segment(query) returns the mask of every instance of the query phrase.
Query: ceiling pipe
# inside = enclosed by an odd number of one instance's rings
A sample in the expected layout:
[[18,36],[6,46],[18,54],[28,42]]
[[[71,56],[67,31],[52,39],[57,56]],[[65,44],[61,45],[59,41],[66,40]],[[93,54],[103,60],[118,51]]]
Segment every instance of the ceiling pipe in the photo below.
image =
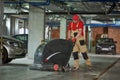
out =
[[46,2],[27,2],[23,0],[18,0],[20,1],[4,1],[5,4],[19,4],[28,3],[34,6],[46,6],[50,4],[50,0],[46,0]]
[[[104,12],[87,12],[75,11],[72,11],[71,13],[70,11],[69,14],[107,14]],[[47,15],[59,14],[60,15],[66,15],[69,13],[68,12],[46,12]]]
[[[76,14],[89,14],[87,15],[92,14],[102,15],[106,15],[106,13],[104,12],[70,12],[71,15]],[[62,15],[68,15],[68,12],[45,12],[46,15],[53,15],[57,14]],[[11,15],[16,14],[17,15],[22,14],[20,15],[25,15],[26,13],[26,15],[30,13],[28,12],[22,12],[18,14],[14,13],[5,13],[3,14]],[[120,11],[114,11],[109,14],[107,15],[119,15],[120,13]]]
[[30,13],[26,12],[22,12],[18,13],[3,13],[6,15],[28,15]]
[[30,4],[34,6],[48,6],[50,4],[50,0],[46,0],[46,2],[27,2]]
[[119,2],[119,0],[54,0],[57,2]]
[[120,14],[120,11],[113,11],[107,15],[112,15],[115,14],[113,15]]
[[4,4],[23,4],[25,2],[22,0],[18,0],[20,1],[4,1]]

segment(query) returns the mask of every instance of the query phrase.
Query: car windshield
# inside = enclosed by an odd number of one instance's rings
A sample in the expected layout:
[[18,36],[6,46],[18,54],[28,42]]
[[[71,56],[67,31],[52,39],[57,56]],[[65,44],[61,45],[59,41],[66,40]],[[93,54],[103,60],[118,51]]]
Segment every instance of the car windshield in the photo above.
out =
[[28,39],[28,35],[26,34],[22,35],[16,35],[12,36],[15,37],[15,38],[23,41],[27,41]]
[[100,43],[110,43],[114,42],[113,39],[109,38],[102,38],[97,41]]
[[25,40],[23,41],[27,40],[27,37],[25,36],[16,36],[16,38],[20,40]]

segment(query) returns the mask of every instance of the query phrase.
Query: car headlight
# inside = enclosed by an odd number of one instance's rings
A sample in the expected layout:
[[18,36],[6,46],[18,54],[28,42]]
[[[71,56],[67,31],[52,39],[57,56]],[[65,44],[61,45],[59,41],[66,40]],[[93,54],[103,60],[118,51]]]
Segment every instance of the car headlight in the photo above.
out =
[[115,49],[115,46],[113,45],[109,47],[112,49]]
[[13,43],[14,46],[17,47],[18,47],[18,44],[17,43]]
[[97,48],[103,48],[99,45],[97,45]]

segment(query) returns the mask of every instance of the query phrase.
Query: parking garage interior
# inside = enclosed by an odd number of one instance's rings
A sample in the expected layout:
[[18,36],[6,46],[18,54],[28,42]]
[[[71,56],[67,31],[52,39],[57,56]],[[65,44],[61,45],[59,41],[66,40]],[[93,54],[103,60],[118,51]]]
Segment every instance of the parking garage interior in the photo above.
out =
[[[120,63],[119,65],[120,59],[120,41],[119,37],[120,29],[120,4],[119,0],[104,0],[106,1],[100,0],[48,0],[0,0],[0,37],[1,35],[0,44],[1,47],[0,52],[1,52],[0,59],[0,80],[34,80],[88,80],[119,80],[119,76],[120,70],[119,72]],[[89,56],[93,65],[92,69],[90,69],[83,63],[85,63],[80,53],[80,69],[77,71],[60,72],[54,71],[48,71],[32,70],[31,71],[30,66],[34,64],[35,53],[37,49],[42,43],[42,41],[51,41],[55,39],[65,39],[66,41],[67,35],[67,27],[69,22],[72,21],[72,16],[75,14],[79,14],[84,22],[85,32],[85,38],[87,46]],[[110,53],[106,53],[96,54],[96,50],[97,42],[100,38],[111,38],[115,41],[116,51],[114,55]],[[16,51],[10,52],[13,54],[6,56],[6,50],[8,50],[8,48],[4,50],[4,43],[5,43],[14,44],[14,47],[9,49],[9,53],[12,49],[16,49]],[[71,55],[69,62],[70,66],[74,65],[73,64],[73,58]],[[21,46],[19,50],[20,52],[17,52],[18,47],[19,46],[15,44],[23,45],[24,44],[28,44],[24,46]],[[20,39],[14,39],[16,35],[20,35],[25,37],[17,37]],[[25,51],[25,55],[20,53],[24,50]],[[16,54],[18,55],[13,55]],[[2,59],[5,58],[4,60]]]

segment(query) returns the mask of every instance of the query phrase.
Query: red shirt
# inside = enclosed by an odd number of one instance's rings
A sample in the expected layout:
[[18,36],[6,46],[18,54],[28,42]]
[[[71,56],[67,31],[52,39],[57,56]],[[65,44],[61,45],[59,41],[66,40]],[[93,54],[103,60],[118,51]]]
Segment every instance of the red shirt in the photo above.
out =
[[81,28],[82,32],[81,35],[84,35],[83,31],[84,29],[83,25],[84,27],[84,25],[82,21],[80,21],[77,23],[70,22],[68,26],[68,30],[72,30],[75,31],[76,29],[80,30]]

